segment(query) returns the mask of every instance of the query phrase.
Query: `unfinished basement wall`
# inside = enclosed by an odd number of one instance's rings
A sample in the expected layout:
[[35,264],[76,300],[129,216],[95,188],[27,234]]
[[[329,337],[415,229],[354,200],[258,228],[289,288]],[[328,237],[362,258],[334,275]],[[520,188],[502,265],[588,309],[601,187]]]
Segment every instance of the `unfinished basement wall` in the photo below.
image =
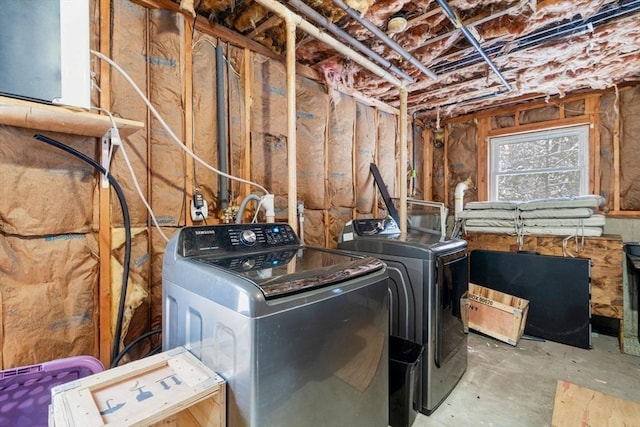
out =
[[592,191],[606,197],[607,227],[604,232],[622,235],[624,241],[637,241],[640,237],[640,174],[636,165],[640,162],[640,124],[636,118],[640,115],[640,85],[630,85],[620,88],[594,93],[569,95],[561,99],[552,99],[547,102],[532,102],[509,108],[451,119],[445,122],[446,138],[444,147],[433,147],[433,177],[430,190],[434,201],[444,201],[451,213],[454,206],[454,193],[456,184],[470,177],[474,185],[465,195],[464,201],[487,200],[488,194],[487,180],[488,140],[490,136],[556,127],[579,122],[589,123],[598,132],[592,136],[592,147],[590,156]]
[[[80,354],[98,356],[109,353],[111,343],[99,329],[101,318],[109,317],[113,334],[124,267],[124,221],[116,195],[111,189],[109,206],[100,204],[100,176],[88,165],[32,138],[33,130],[0,126],[0,171],[3,181],[0,203],[0,307],[2,314],[0,368],[9,368]],[[135,82],[178,138],[209,164],[218,166],[215,47],[220,43],[224,53],[224,85],[230,173],[256,181],[276,195],[277,220],[286,221],[287,186],[286,86],[284,65],[278,60],[219,38],[206,23],[192,32],[190,21],[174,11],[147,8],[127,0],[113,0],[107,20],[109,52],[105,51]],[[132,230],[132,252],[121,347],[146,332],[162,326],[162,263],[167,239],[192,221],[187,210],[189,198],[197,188],[210,205],[209,224],[223,221],[218,202],[219,177],[187,156],[122,76],[111,67],[109,79],[101,75],[101,60],[91,57],[97,85],[110,101],[105,107],[115,116],[143,123],[144,127],[122,139],[139,187],[155,213],[161,231],[153,227],[120,148],[115,150],[109,169],[122,188],[127,202]],[[367,165],[377,162],[393,197],[398,197],[397,116],[342,95],[330,97],[325,86],[306,77],[297,76],[297,198],[305,204],[304,240],[309,245],[334,247],[343,223],[354,217],[383,215]],[[100,139],[62,134],[47,134],[99,161]],[[98,0],[91,1],[92,26],[92,48],[98,51],[101,41],[98,30],[102,21]],[[244,196],[257,189],[233,181],[229,186],[230,201],[237,206]],[[100,272],[100,242],[110,240],[108,270]],[[130,353],[134,359],[159,343],[157,336]],[[96,87],[92,102],[98,106],[101,95]],[[100,217],[109,219],[109,226],[100,228]],[[100,288],[103,277],[109,282],[108,289]]]
[[[36,132],[56,140],[91,158],[95,158],[99,146],[95,138],[0,125],[0,291],[0,369],[12,368],[79,354],[98,356],[98,321],[99,303],[96,291],[99,278],[99,254],[97,238],[97,196],[98,175],[93,167],[68,153],[32,138]],[[92,27],[90,46],[97,47],[97,32]],[[93,4],[90,13],[93,26],[97,12]],[[92,63],[92,71],[97,71],[96,64]]]

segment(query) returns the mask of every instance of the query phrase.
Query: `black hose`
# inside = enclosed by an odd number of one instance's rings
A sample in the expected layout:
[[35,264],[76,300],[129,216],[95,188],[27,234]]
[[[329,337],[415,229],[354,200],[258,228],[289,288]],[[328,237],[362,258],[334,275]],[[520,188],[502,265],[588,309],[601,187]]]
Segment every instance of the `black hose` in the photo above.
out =
[[122,188],[111,174],[101,165],[91,158],[80,152],[58,141],[40,134],[35,134],[34,138],[60,149],[86,162],[101,172],[106,177],[116,193],[121,207],[125,231],[125,250],[123,266],[123,274],[120,299],[112,349],[112,361],[110,367],[112,368],[116,366],[116,360],[118,360],[123,356],[118,354],[119,344],[121,338],[123,317],[128,281],[131,252],[131,237],[130,218],[128,209]]
[[[112,362],[112,367],[115,367],[119,363],[123,356],[129,352],[133,347],[143,340],[151,336],[162,332],[162,329],[156,329],[147,332],[140,336],[135,339],[124,347],[123,349]],[[154,347],[150,353],[156,349]]]

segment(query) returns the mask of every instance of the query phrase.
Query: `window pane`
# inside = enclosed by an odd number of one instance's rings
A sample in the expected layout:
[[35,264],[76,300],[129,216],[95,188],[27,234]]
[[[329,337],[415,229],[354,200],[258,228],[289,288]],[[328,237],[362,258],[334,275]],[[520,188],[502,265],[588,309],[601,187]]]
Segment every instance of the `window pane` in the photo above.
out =
[[509,201],[520,201],[552,197],[558,197],[575,196],[580,195],[580,184],[581,178],[580,170],[568,170],[570,171],[498,175],[498,200]]
[[556,138],[545,139],[505,144],[500,144],[498,149],[499,167],[499,172],[520,171],[535,169],[548,169],[568,167],[578,167],[580,160],[580,139],[575,135]]
[[490,200],[506,200],[523,201],[539,198],[574,196],[588,193],[588,171],[589,129],[587,125],[545,130],[492,138],[491,143]]

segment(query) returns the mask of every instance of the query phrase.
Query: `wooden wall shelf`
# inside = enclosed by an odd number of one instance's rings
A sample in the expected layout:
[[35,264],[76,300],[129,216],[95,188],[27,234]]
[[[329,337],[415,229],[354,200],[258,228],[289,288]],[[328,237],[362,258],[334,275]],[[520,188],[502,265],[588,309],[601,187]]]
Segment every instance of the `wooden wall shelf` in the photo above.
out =
[[[45,131],[49,131],[76,135],[102,137],[112,125],[108,116],[54,105],[43,104],[0,96],[0,124]],[[125,137],[143,128],[145,123],[125,119],[115,118],[121,136]]]

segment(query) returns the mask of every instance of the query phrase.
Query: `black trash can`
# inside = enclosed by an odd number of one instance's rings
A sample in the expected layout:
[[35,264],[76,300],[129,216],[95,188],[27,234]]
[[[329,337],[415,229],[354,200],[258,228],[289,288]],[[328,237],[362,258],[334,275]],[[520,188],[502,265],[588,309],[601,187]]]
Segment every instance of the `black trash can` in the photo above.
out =
[[420,374],[420,369],[421,357],[423,350],[423,346],[414,342],[395,336],[389,336],[389,425],[392,427],[410,427],[415,419],[419,408],[418,395],[418,382]]

